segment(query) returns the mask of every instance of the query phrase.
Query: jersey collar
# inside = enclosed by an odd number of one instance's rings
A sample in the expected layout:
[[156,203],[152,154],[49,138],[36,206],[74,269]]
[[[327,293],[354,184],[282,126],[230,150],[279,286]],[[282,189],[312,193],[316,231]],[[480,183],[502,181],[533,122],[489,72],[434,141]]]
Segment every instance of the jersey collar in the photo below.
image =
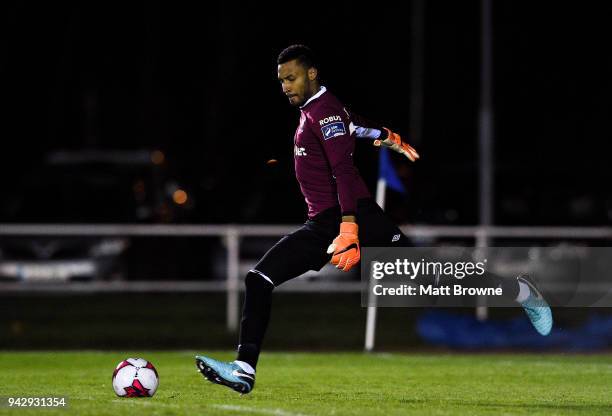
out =
[[310,102],[318,98],[327,91],[325,86],[321,86],[319,90],[316,94],[312,96],[301,106],[300,105],[300,109],[302,109],[307,106]]

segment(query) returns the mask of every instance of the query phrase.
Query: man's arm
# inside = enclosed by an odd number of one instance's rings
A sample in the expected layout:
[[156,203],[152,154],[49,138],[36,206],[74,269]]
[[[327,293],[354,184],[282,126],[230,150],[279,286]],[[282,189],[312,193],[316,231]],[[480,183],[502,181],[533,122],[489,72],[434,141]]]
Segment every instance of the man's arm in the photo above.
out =
[[355,113],[351,111],[346,110],[346,112],[349,116],[351,121],[354,125],[356,129],[360,129],[360,133],[365,137],[366,135],[376,139],[384,140],[387,136],[383,125],[379,123],[364,117]]
[[372,141],[381,140],[385,140],[387,137],[387,132],[382,125],[345,109],[345,110],[351,121],[352,131],[355,131],[355,137]]
[[355,137],[372,141],[374,146],[381,147],[379,146],[387,147],[405,156],[414,163],[420,157],[415,149],[405,142],[404,142],[399,134],[393,132],[380,124],[367,119],[354,113],[347,112],[351,119],[353,129],[355,133]]

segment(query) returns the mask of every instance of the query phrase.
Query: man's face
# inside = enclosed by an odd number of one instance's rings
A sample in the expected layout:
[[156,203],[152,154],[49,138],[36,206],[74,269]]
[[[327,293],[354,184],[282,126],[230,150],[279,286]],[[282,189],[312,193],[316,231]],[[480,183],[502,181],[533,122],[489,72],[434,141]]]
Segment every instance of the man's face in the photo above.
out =
[[296,106],[300,106],[312,96],[313,85],[316,81],[316,68],[307,69],[296,60],[292,60],[282,64],[278,65],[278,78],[281,83],[283,93],[287,96],[291,105]]

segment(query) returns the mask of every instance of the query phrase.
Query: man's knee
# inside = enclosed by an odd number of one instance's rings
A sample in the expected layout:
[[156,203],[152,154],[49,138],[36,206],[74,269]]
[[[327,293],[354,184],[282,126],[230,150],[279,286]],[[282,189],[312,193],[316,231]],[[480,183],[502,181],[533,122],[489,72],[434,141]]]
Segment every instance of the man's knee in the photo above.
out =
[[261,272],[253,269],[249,271],[245,279],[245,285],[247,289],[262,291],[270,291],[270,292],[274,289],[275,285],[270,277]]

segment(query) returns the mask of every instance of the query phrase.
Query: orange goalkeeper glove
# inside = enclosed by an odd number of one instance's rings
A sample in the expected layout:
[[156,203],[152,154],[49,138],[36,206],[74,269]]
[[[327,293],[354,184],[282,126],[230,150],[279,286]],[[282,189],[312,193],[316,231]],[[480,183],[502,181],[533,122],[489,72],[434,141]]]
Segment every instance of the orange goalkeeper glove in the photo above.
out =
[[360,258],[360,250],[358,236],[358,225],[353,222],[342,222],[340,226],[340,233],[333,241],[327,249],[327,254],[333,254],[331,260],[331,264],[344,271],[349,271],[353,266],[359,262]]
[[395,151],[405,156],[414,163],[419,157],[419,156],[415,149],[408,144],[403,142],[399,134],[395,133],[388,129],[384,128],[388,132],[388,137],[383,140],[378,140],[378,139],[373,142],[374,146],[382,146],[390,148]]

